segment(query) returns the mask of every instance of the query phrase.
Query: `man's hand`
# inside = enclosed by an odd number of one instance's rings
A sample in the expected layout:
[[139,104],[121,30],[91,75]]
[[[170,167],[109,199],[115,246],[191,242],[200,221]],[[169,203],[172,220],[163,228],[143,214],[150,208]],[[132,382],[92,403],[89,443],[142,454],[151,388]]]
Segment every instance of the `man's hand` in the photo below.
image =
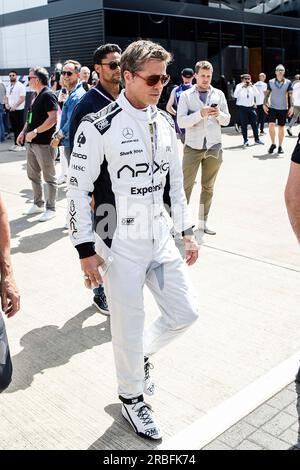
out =
[[269,107],[268,106],[264,104],[263,107],[263,109],[266,115],[267,114],[269,113]]
[[14,112],[16,110],[15,107],[10,107],[9,110],[10,112]]
[[2,278],[0,285],[1,305],[2,309],[5,315],[9,318],[16,314],[20,308],[20,295],[13,276],[12,274]]
[[183,238],[185,249],[185,253],[186,257],[185,257],[187,265],[190,266],[194,264],[198,258],[198,255],[199,247],[195,239],[194,235],[187,235],[183,237]]
[[50,143],[50,146],[53,148],[58,148],[60,143],[60,140],[58,136],[57,135],[53,137]]
[[59,147],[60,143],[61,139],[62,141],[63,135],[59,132],[61,131],[58,131],[53,134],[52,139],[50,143],[50,146],[54,148],[55,148]]
[[218,107],[210,107],[209,117],[218,117],[220,113],[220,111]]
[[294,110],[293,106],[291,106],[288,111],[288,117],[292,117],[293,113],[294,115]]
[[85,285],[88,288],[95,288],[104,282],[103,281],[102,277],[99,272],[98,267],[102,265],[104,261],[99,255],[95,254],[95,255],[80,260],[82,272],[84,273]]
[[35,138],[37,134],[35,132],[31,131],[32,132],[28,132],[26,135],[26,142],[31,143],[34,138]]
[[209,116],[211,111],[213,108],[206,106],[204,106],[200,111],[201,116],[204,118]]
[[17,138],[16,143],[18,145],[23,145],[24,143],[25,135],[22,131]]

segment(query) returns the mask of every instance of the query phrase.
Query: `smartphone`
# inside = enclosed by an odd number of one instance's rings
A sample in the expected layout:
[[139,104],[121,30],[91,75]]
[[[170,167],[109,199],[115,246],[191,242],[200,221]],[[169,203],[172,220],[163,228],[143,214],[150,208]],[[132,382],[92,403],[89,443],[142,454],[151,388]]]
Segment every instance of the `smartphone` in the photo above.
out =
[[214,103],[210,104],[210,107],[214,107],[213,108],[218,106],[218,104],[217,103]]

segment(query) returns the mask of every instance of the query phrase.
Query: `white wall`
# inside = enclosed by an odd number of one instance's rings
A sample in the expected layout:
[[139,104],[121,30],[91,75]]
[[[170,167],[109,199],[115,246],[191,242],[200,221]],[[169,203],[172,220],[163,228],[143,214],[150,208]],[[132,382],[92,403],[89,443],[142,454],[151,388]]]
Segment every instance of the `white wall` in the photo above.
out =
[[[39,21],[0,28],[0,68],[19,68],[35,66],[50,66],[50,54],[49,33],[48,20]],[[26,9],[47,4],[47,0],[0,0],[0,14]]]
[[0,0],[0,14],[3,14],[22,10],[39,6],[45,5],[47,4],[47,0]]

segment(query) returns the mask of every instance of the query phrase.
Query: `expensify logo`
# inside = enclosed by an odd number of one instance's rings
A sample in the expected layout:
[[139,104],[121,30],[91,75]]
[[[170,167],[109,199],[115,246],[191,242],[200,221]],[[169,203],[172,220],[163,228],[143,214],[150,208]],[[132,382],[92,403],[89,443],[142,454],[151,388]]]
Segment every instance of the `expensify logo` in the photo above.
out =
[[143,196],[148,193],[151,193],[162,190],[163,188],[163,184],[161,183],[157,185],[153,185],[146,187],[139,188],[135,187],[131,187],[131,194],[134,195],[141,195]]

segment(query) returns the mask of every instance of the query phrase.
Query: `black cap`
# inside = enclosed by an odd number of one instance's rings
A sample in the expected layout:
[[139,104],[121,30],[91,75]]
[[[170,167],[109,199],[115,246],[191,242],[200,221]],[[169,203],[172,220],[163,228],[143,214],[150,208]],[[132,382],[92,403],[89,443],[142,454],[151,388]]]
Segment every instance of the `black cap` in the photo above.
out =
[[190,68],[185,68],[181,71],[181,75],[185,77],[186,78],[192,78],[194,75],[194,70]]

